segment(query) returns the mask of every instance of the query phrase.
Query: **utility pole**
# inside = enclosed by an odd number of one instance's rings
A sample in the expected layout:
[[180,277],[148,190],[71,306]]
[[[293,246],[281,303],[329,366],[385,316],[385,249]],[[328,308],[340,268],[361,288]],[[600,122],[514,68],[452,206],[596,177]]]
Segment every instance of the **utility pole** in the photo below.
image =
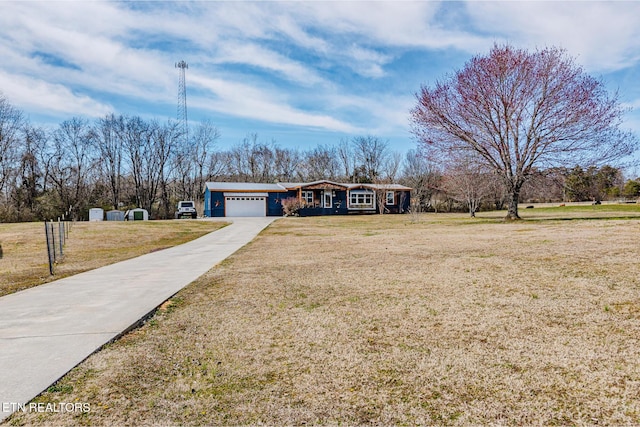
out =
[[183,60],[175,64],[175,67],[179,69],[178,99],[177,118],[181,125],[185,140],[188,144],[188,127],[187,114],[186,93],[185,74],[185,70],[188,69],[188,64]]

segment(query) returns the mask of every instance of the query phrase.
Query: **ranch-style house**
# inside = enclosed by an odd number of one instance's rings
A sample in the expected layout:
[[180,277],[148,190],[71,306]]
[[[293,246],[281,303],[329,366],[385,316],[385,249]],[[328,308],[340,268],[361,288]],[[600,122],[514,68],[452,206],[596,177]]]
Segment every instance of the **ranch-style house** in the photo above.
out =
[[405,213],[409,209],[411,188],[397,184],[371,184],[339,183],[326,180],[304,183],[280,183],[270,184],[258,183],[212,182],[206,183],[204,199],[204,216],[209,217],[244,217],[267,216],[283,216],[282,202],[287,199],[294,198],[301,202],[303,207],[298,212],[300,216],[341,215],[356,213],[379,213],[379,202],[384,203],[384,211],[388,213]]

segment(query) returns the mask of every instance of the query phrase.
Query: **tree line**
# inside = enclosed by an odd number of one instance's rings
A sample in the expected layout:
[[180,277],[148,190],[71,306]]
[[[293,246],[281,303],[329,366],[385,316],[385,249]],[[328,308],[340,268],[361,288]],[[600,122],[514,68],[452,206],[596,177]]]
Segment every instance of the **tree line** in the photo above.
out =
[[390,182],[398,179],[402,160],[401,155],[390,150],[389,143],[376,137],[364,136],[342,141],[335,145],[321,145],[305,150],[280,147],[276,141],[260,141],[257,134],[250,134],[227,150],[218,150],[219,130],[208,120],[184,130],[177,121],[146,120],[140,117],[110,114],[92,121],[76,116],[51,129],[32,125],[22,112],[0,95],[0,222],[27,221],[55,218],[68,211],[76,219],[86,218],[89,208],[122,209],[140,207],[148,210],[152,218],[172,218],[178,200],[202,201],[206,181],[271,182],[314,181],[324,179],[353,182]]
[[[393,150],[389,142],[374,136],[359,136],[333,144],[322,144],[306,149],[280,147],[276,141],[261,141],[257,134],[250,134],[229,149],[217,149],[220,133],[213,123],[205,121],[190,128],[187,136],[177,121],[145,120],[141,117],[109,114],[94,121],[74,116],[50,130],[31,124],[22,112],[0,95],[0,222],[30,221],[55,218],[68,211],[75,219],[86,219],[89,208],[124,209],[140,207],[148,210],[152,218],[172,218],[178,200],[202,201],[206,181],[268,182],[307,182],[326,179],[341,182],[364,183],[400,183],[413,188],[412,209],[419,211],[444,211],[467,210],[472,214],[481,209],[504,209],[508,194],[502,179],[480,163],[463,159],[445,164],[432,161],[420,148],[409,150],[405,155]],[[523,201],[573,201],[628,197],[634,198],[640,196],[640,180],[624,180],[621,170],[610,166],[583,169],[577,166],[536,171],[523,187],[521,197]]]

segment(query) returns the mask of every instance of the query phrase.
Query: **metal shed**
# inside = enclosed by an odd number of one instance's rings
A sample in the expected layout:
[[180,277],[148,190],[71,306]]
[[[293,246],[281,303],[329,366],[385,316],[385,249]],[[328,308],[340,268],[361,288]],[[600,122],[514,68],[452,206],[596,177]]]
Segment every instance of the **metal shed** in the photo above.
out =
[[125,215],[125,219],[130,221],[137,220],[145,220],[145,221],[149,219],[148,212],[147,210],[141,208],[138,208],[127,211]]
[[125,213],[119,210],[111,210],[106,212],[106,220],[109,221],[124,221],[125,217]]
[[104,217],[104,210],[101,208],[91,208],[89,211],[88,220],[91,221],[103,221]]

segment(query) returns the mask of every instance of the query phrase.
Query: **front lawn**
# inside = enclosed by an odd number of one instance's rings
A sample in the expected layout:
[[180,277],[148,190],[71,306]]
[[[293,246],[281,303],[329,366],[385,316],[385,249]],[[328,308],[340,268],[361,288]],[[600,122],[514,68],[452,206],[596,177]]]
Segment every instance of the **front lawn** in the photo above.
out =
[[[639,219],[575,219],[579,212],[565,216],[532,209],[538,221],[502,222],[503,213],[480,214],[476,221],[463,215],[425,214],[417,221],[409,215],[290,218],[279,219],[250,244],[179,293],[146,324],[86,360],[36,401],[43,402],[89,402],[92,410],[85,414],[16,414],[10,424],[165,425],[437,424],[442,425],[498,424],[595,425],[640,424],[640,306]],[[613,218],[628,216],[625,211],[611,214]]]
[[[55,275],[51,277],[49,270],[44,223],[0,223],[0,243],[3,255],[0,259],[0,296],[52,281],[61,278],[186,242],[223,227],[226,223],[210,221],[144,221],[116,222],[107,221],[103,222],[75,222],[71,224],[64,250],[64,260],[55,266]],[[58,227],[56,222],[56,239]]]

